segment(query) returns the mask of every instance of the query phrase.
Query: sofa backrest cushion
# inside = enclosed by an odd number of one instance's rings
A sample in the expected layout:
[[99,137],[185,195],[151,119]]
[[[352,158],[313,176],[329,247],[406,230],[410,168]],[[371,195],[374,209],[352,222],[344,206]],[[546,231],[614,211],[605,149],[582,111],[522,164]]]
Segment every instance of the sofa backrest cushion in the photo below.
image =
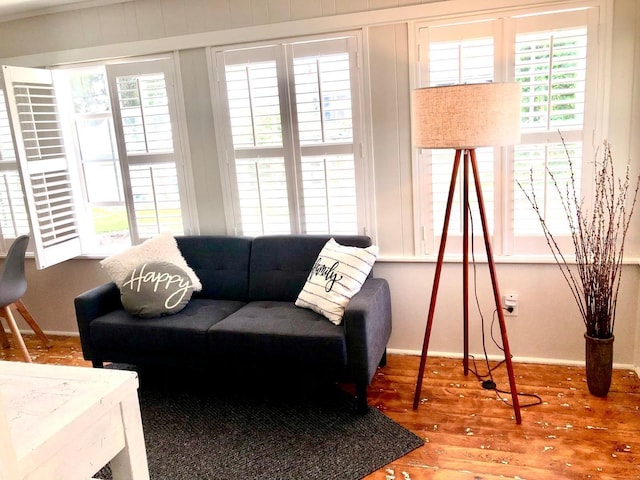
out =
[[360,247],[369,247],[372,243],[368,236],[354,235],[273,235],[254,238],[251,253],[249,288],[249,296],[251,301],[267,300],[280,301],[295,301],[305,283],[318,255],[328,240],[333,237],[339,244]]
[[201,298],[248,301],[249,283],[249,265],[252,243],[251,238],[224,236],[200,235],[198,236],[182,236],[176,237],[179,249],[190,267],[195,271],[202,284],[202,291],[194,294],[194,298]]

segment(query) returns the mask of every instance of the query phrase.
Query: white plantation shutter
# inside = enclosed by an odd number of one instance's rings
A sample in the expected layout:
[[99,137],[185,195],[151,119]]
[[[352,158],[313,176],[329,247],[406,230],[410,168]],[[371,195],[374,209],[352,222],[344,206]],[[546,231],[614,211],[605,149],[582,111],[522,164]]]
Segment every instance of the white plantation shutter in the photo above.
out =
[[[522,84],[521,144],[514,147],[513,227],[515,248],[531,252],[545,252],[546,246],[538,219],[529,202],[516,182],[520,182],[529,193],[533,189],[547,224],[562,246],[571,247],[567,221],[555,187],[547,169],[551,171],[562,186],[571,178],[567,165],[567,152],[573,164],[576,190],[580,196],[583,164],[583,144],[587,83],[587,71],[588,17],[587,12],[575,12],[571,16],[564,14],[555,17],[552,29],[542,30],[528,18],[519,19],[517,23],[519,31],[515,38],[514,72],[516,81]],[[565,140],[567,151],[560,141],[560,133]]]
[[177,173],[175,165],[168,164],[153,165],[149,164],[135,165],[130,166],[129,172],[138,240],[150,238],[161,232],[170,232],[176,235],[184,234],[180,195],[177,180]]
[[234,203],[235,207],[235,223],[240,226],[240,233],[251,236],[291,232],[290,209],[290,194],[287,183],[282,122],[276,48],[271,47],[254,50],[244,50],[236,52],[228,52],[219,57],[224,63],[226,93],[235,162],[231,166],[235,174]]
[[539,32],[516,35],[515,46],[515,79],[522,84],[522,126],[523,134],[539,131],[568,130],[581,130],[584,119],[587,49],[587,28],[583,28],[548,32]]
[[[226,81],[234,148],[238,149],[260,147],[283,147],[278,78],[276,59],[236,65],[227,63],[226,72]],[[233,61],[234,55],[226,55],[227,62]]]
[[301,176],[304,211],[304,233],[319,234],[323,233],[340,234],[354,233],[357,225],[356,194],[355,183],[356,183],[353,154],[339,155],[333,154],[301,157]]
[[252,236],[269,233],[356,233],[358,225],[357,192],[354,123],[358,117],[352,96],[357,90],[357,80],[354,76],[356,40],[353,36],[337,39],[300,42],[283,45],[240,49],[215,53],[218,72],[218,95],[228,106],[224,119],[228,123],[227,152],[234,152],[228,165],[236,233]]
[[172,80],[171,62],[167,59],[158,60],[108,65],[107,70],[116,134],[122,140],[119,144],[119,153],[123,178],[126,186],[125,192],[132,242],[136,244],[161,232],[167,232],[177,235],[184,233],[183,210],[180,184],[182,180],[177,171],[182,158],[180,143],[175,140],[177,133],[176,114]]
[[[23,190],[26,200],[32,234],[35,247],[36,263],[38,268],[44,268],[81,254],[81,248],[73,185],[69,159],[60,122],[60,114],[53,85],[53,77],[51,71],[3,66],[3,78],[8,115],[16,147],[16,154]],[[9,174],[6,182],[12,180]]]
[[[514,162],[514,176],[528,191],[533,187],[538,203],[542,209],[542,213],[549,228],[559,237],[563,234],[569,233],[564,210],[559,204],[559,200],[555,186],[547,171],[547,166],[561,186],[570,180],[570,173],[567,169],[567,154],[564,146],[560,143],[528,144],[517,146]],[[519,187],[515,194],[514,209],[514,230],[522,238],[521,243],[528,236],[541,236],[539,219]],[[575,174],[576,187],[579,192],[581,172],[580,166],[582,154],[580,142],[566,144],[571,158],[576,159],[577,167]]]
[[313,145],[327,143],[348,143],[353,142],[349,52],[332,54],[328,53],[324,54],[313,51],[305,51],[308,44],[292,46],[293,54],[295,98],[300,145]]
[[352,85],[351,71],[355,47],[349,44],[355,39],[347,38],[337,40],[296,44],[292,45],[295,98],[294,106],[300,153],[300,184],[302,212],[301,219],[303,233],[313,233],[348,234],[357,232],[357,210],[354,144]]
[[237,158],[236,163],[236,173],[238,193],[238,197],[240,204],[240,219],[243,234],[252,236],[264,234],[290,233],[290,225],[289,208],[284,160],[280,158],[253,158],[249,159]]
[[450,85],[464,83],[481,83],[493,81],[494,75],[494,43],[493,38],[489,37],[472,39],[456,40],[438,39],[440,31],[431,32],[429,78],[429,86]]

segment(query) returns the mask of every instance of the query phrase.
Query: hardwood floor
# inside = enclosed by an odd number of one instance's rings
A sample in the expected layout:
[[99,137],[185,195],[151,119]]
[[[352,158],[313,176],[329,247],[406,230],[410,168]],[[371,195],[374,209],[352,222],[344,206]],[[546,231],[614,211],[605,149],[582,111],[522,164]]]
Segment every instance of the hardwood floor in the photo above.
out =
[[[640,479],[640,381],[633,371],[615,370],[609,397],[602,399],[588,394],[583,368],[514,363],[517,387],[520,392],[539,395],[542,404],[522,408],[522,425],[515,424],[512,407],[499,399],[495,391],[484,390],[474,376],[464,377],[460,360],[441,358],[429,358],[426,368],[421,407],[414,412],[412,404],[419,358],[412,356],[389,355],[387,366],[380,369],[369,390],[370,403],[394,420],[425,439],[425,445],[368,476],[366,480],[404,480],[437,479],[474,480],[515,479],[526,480],[597,479]],[[91,366],[82,357],[79,339],[72,337],[53,337],[54,348],[46,350],[35,337],[25,336],[27,346],[35,362],[68,365]],[[508,388],[506,371],[503,365],[493,373],[498,390]],[[21,360],[20,350],[13,348],[0,350],[0,360]],[[522,406],[535,402],[534,398],[521,396],[520,402]],[[510,394],[502,394],[503,398],[510,401]],[[486,366],[478,362],[479,370]]]

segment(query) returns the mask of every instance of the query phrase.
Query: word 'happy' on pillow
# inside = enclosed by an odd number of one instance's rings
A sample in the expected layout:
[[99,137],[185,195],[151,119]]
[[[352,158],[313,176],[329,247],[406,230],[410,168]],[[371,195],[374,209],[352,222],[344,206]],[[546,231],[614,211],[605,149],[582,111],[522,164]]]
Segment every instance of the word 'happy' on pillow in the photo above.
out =
[[153,291],[157,293],[159,288],[166,290],[171,290],[175,289],[165,300],[164,304],[166,309],[172,309],[180,305],[192,285],[188,278],[182,275],[170,274],[166,272],[149,271],[145,271],[147,264],[143,264],[138,271],[137,268],[133,270],[130,277],[122,284],[122,289],[129,288],[131,291],[140,292],[144,284],[153,284]]

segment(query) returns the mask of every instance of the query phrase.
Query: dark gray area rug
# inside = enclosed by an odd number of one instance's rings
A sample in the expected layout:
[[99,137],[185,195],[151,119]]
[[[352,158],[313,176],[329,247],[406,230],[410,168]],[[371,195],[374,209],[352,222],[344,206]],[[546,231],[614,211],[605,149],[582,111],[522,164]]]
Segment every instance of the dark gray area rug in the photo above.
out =
[[[272,381],[262,383],[253,381],[250,387],[227,381],[218,383],[212,375],[189,379],[182,374],[152,373],[140,372],[140,402],[151,480],[300,479],[360,479],[424,444],[422,439],[372,407],[364,414],[358,412],[354,398],[332,385],[294,386],[289,382],[275,388]],[[96,477],[106,479],[112,478],[107,465]]]

